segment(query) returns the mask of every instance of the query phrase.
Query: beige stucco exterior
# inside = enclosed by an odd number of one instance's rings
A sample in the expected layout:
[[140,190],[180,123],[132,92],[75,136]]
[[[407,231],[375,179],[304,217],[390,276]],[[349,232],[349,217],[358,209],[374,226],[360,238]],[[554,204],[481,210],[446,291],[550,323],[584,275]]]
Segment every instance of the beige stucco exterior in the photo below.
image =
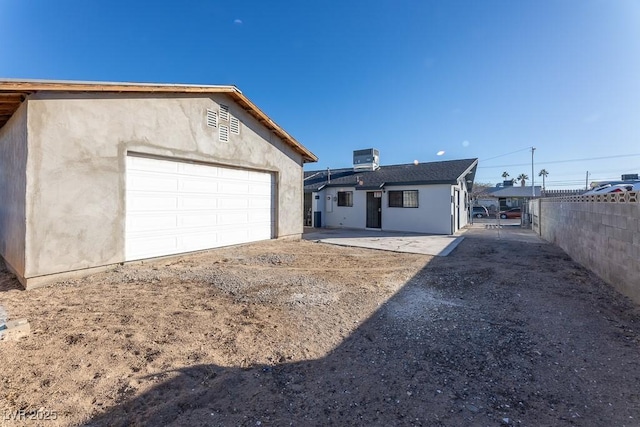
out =
[[[0,132],[0,157],[3,181],[11,182],[10,196],[11,207],[1,213],[2,256],[25,285],[46,283],[52,275],[124,262],[125,234],[125,165],[127,152],[166,158],[274,172],[276,179],[276,238],[296,237],[302,234],[302,156],[238,105],[227,94],[73,93],[41,91],[31,94],[11,120]],[[218,109],[220,103],[229,106],[231,114],[241,121],[241,135],[229,134],[229,142],[219,142],[216,129],[206,125],[206,109]]]
[[16,112],[9,121],[0,131],[0,253],[11,271],[24,271],[25,265],[26,210],[27,156],[27,105],[22,105]]

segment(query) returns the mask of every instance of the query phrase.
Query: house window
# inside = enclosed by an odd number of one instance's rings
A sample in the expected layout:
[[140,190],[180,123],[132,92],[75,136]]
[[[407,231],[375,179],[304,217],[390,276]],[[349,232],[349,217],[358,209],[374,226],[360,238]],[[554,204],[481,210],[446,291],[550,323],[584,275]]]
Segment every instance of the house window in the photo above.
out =
[[351,191],[340,191],[342,192],[338,192],[338,201],[337,205],[339,206],[352,207],[353,205],[353,192]]
[[418,208],[418,190],[408,190],[404,191],[389,191],[389,207],[417,208]]

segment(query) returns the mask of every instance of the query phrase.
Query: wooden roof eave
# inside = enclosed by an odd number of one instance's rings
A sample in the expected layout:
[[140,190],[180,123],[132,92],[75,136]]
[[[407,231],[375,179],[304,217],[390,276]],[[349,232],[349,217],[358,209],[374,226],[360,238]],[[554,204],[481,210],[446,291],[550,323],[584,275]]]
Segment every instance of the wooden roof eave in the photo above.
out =
[[294,138],[278,125],[238,90],[231,95],[237,103],[246,111],[262,124],[277,135],[280,138],[286,141],[293,142],[292,146],[303,158],[305,163],[315,162],[319,159],[312,153],[300,144]]
[[302,156],[304,163],[315,162],[319,159],[272,120],[246,97],[242,93],[237,87],[232,85],[210,86],[179,85],[173,84],[149,84],[82,82],[12,81],[0,81],[0,106],[3,99],[8,100],[3,103],[9,106],[6,110],[1,110],[0,114],[10,116],[6,119],[0,117],[0,128],[5,124],[29,94],[39,91],[119,93],[192,93],[196,94],[219,93],[228,93],[237,103],[257,120],[291,146],[296,152]]

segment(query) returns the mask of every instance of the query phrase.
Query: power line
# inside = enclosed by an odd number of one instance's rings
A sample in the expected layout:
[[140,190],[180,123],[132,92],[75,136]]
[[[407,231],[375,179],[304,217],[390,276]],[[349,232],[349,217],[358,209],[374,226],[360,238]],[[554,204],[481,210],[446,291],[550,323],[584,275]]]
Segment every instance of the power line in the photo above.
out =
[[[542,162],[537,163],[539,166],[543,166],[549,164],[569,163],[573,162],[577,162],[598,160],[618,158],[638,157],[640,154],[625,154],[623,155],[608,156],[598,157],[566,160],[562,160]],[[478,169],[485,168],[483,169],[494,168],[503,168],[523,166],[529,166],[531,163],[524,163],[520,164],[503,165],[491,166],[478,166]]]
[[532,147],[528,147],[516,151],[500,155],[486,159],[479,159],[480,161],[484,161],[484,162],[498,158],[513,154],[518,153],[524,151],[530,150],[531,148]]

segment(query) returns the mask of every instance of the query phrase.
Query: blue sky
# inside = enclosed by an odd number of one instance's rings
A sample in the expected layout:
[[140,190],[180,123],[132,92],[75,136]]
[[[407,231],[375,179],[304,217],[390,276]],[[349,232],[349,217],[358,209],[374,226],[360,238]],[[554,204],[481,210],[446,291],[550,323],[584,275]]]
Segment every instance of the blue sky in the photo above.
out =
[[500,182],[502,172],[531,174],[531,146],[535,146],[534,166],[536,185],[540,168],[548,169],[547,188],[583,188],[588,170],[590,181],[619,178],[622,173],[640,173],[640,0],[405,1],[401,0],[335,1],[162,1],[0,0],[0,78],[215,84],[233,84],[321,160],[305,169],[350,167],[353,149],[379,148],[383,165],[478,157],[480,161],[476,182]]

